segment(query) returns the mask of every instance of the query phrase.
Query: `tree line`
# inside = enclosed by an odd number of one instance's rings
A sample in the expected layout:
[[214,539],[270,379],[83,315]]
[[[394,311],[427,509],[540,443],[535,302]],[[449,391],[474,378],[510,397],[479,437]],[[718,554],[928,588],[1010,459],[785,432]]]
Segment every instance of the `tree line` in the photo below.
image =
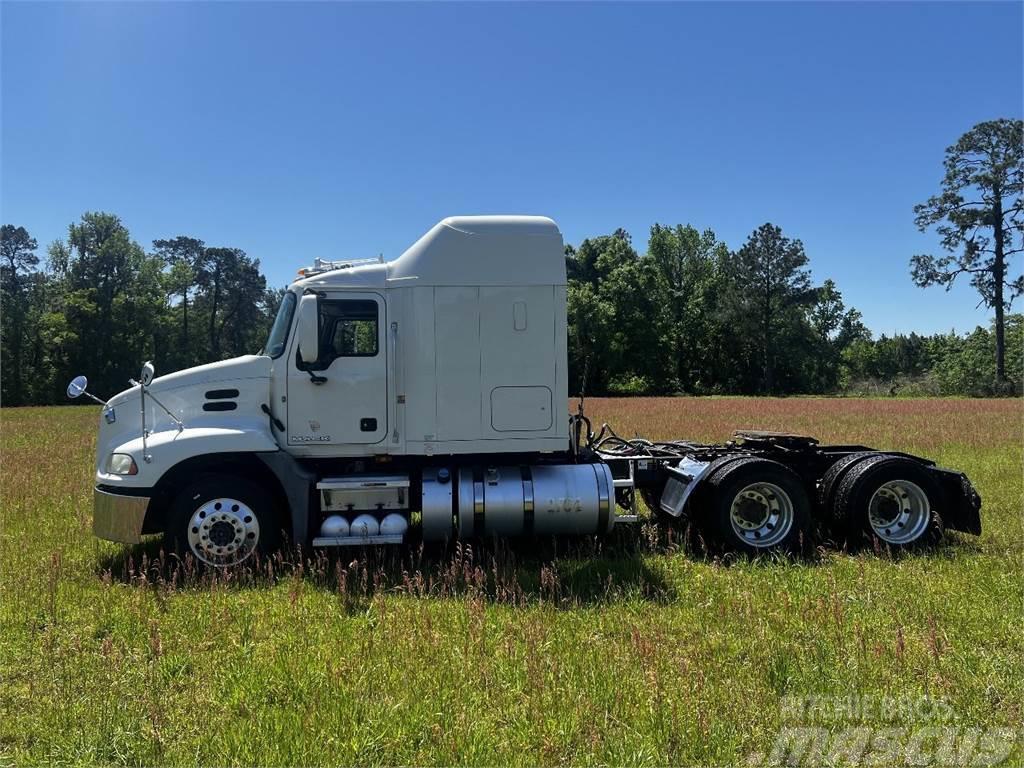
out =
[[833,280],[812,286],[805,247],[770,222],[755,230],[738,250],[732,251],[710,230],[700,231],[691,226],[652,226],[644,255],[635,251],[629,234],[621,230],[568,249],[571,377],[574,391],[601,393],[756,393],[767,394],[851,392],[984,395],[1021,393],[1021,315],[1008,315],[1013,300],[1024,292],[1020,253],[1024,253],[1024,120],[1000,119],[977,124],[946,149],[939,192],[914,208],[915,223],[922,233],[934,229],[943,252],[911,256],[911,280],[920,287],[950,287],[959,279],[967,279],[994,316],[991,329],[979,328],[965,337],[951,333],[925,337],[914,334],[873,339],[856,309],[846,307]]
[[[951,287],[959,277],[967,279],[994,316],[991,328],[980,327],[968,334],[872,336],[855,307],[847,307],[833,280],[814,285],[804,245],[770,222],[759,227],[734,251],[710,229],[653,224],[643,254],[623,229],[566,247],[570,390],[577,394],[751,394],[840,393],[968,395],[1021,394],[1024,341],[1022,315],[1009,315],[1012,300],[1024,292],[1019,254],[1024,253],[1024,120],[1001,119],[979,123],[946,150],[939,193],[913,208],[920,231],[936,230],[943,253],[914,255],[909,262],[915,285]],[[268,289],[258,261],[236,247],[212,246],[190,235],[154,240],[149,251],[136,242],[117,215],[89,212],[69,226],[67,237],[51,244],[42,270],[36,241],[24,227],[4,224],[0,253],[0,403],[10,405],[62,402],[65,382],[75,373],[87,371],[95,391],[109,394],[121,389],[143,360],[152,358],[163,372],[259,350],[285,289]]]
[[769,222],[755,230],[740,249],[732,251],[710,230],[700,231],[691,226],[652,226],[645,254],[637,252],[628,233],[620,229],[610,235],[585,240],[577,247],[567,247],[570,391],[592,394],[778,394],[987,395],[1020,393],[1024,360],[1024,315],[1006,317],[1008,387],[997,384],[994,329],[979,328],[968,334],[873,336],[855,308],[847,307],[834,280],[813,286],[803,244]]
[[208,246],[200,239],[185,237],[154,241],[149,251],[132,239],[126,226],[114,214],[89,212],[69,226],[67,237],[51,244],[42,270],[36,241],[24,227],[3,224],[0,266],[0,355],[0,401],[5,405],[64,403],[66,381],[78,373],[87,373],[93,391],[108,396],[127,387],[129,377],[136,377],[143,360],[154,359],[161,373],[259,350],[283,291],[268,290],[259,262],[237,248]]
[[[801,393],[989,395],[995,393],[995,331],[981,327],[969,334],[873,336],[832,280],[813,285],[804,246],[771,223],[758,227],[738,250],[731,250],[710,230],[654,224],[644,253],[638,252],[624,229],[567,247],[570,392],[592,394],[790,394]],[[0,272],[2,288],[0,401],[5,405],[65,403],[64,385],[73,375],[86,371],[93,391],[107,396],[125,387],[144,359],[153,359],[161,373],[260,350],[285,289],[269,289],[258,260],[235,247],[211,246],[190,235],[154,240],[149,250],[136,243],[117,215],[89,212],[69,226],[67,238],[52,243],[41,261],[35,239],[22,227],[3,224]],[[1013,391],[1021,392],[1024,316],[1007,318],[1008,374]]]

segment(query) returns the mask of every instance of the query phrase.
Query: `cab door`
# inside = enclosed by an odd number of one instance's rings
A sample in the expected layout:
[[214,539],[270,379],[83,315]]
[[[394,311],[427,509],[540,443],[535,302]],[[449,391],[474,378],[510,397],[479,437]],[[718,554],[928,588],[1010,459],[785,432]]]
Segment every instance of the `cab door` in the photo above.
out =
[[288,443],[293,446],[314,445],[375,444],[384,440],[388,431],[387,416],[388,391],[386,337],[386,305],[380,294],[370,292],[326,291],[318,298],[319,349],[317,362],[311,364],[303,363],[294,344],[288,366]]

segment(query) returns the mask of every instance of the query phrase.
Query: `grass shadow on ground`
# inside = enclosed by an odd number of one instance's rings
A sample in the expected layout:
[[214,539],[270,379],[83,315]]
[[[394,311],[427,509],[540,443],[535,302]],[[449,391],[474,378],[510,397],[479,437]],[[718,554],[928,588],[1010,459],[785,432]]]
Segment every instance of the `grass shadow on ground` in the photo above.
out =
[[515,605],[545,601],[568,607],[604,602],[628,597],[649,600],[670,600],[673,594],[661,574],[648,566],[644,556],[656,551],[637,534],[619,534],[606,538],[523,540],[485,540],[439,545],[414,541],[400,547],[358,547],[304,551],[294,546],[222,571],[203,566],[192,557],[164,552],[161,539],[154,537],[134,546],[125,546],[100,558],[95,570],[100,578],[120,583],[171,590],[206,590],[213,587],[242,589],[272,586],[284,580],[299,578],[317,588],[342,594],[357,604],[383,593],[404,594],[421,597],[480,597],[493,603]]
[[355,547],[305,552],[294,546],[222,571],[203,566],[190,556],[165,553],[158,537],[137,545],[122,547],[97,561],[96,574],[105,580],[162,590],[203,591],[213,588],[230,589],[268,588],[288,580],[299,579],[315,588],[339,594],[348,608],[359,611],[378,594],[401,594],[415,597],[478,598],[491,603],[515,606],[542,603],[568,608],[626,600],[669,602],[676,596],[657,563],[659,557],[682,555],[691,561],[722,567],[747,564],[768,568],[796,563],[813,567],[832,557],[865,555],[896,559],[907,557],[949,557],[980,549],[976,542],[953,536],[930,548],[903,553],[865,545],[853,548],[807,547],[802,554],[750,557],[732,554],[721,556],[710,550],[692,529],[643,525],[622,527],[606,537],[483,540],[439,545],[414,541],[401,547]]

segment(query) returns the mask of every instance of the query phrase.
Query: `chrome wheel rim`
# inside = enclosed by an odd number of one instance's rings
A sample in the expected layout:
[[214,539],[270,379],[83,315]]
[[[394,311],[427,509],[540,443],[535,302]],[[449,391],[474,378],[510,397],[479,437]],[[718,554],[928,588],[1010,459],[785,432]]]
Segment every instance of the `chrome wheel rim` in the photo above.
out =
[[777,545],[789,535],[794,523],[794,510],[792,501],[786,492],[779,486],[766,482],[757,482],[744,487],[735,496],[730,507],[730,521],[734,532],[739,539],[752,547],[765,548]]
[[210,565],[227,566],[242,562],[252,554],[259,541],[259,528],[258,519],[249,506],[243,502],[232,498],[217,498],[205,502],[195,510],[188,524],[188,540],[191,551],[199,560]]
[[884,541],[894,544],[905,544],[913,542],[922,536],[927,529],[931,518],[931,509],[927,494],[917,485],[907,480],[898,479],[885,483],[876,490],[869,501],[868,510],[869,523],[874,534]]

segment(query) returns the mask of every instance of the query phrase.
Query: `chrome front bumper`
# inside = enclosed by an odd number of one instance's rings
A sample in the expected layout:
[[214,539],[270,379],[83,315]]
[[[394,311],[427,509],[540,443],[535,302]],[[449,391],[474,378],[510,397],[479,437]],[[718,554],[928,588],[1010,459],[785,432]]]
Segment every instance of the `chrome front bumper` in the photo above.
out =
[[147,509],[150,499],[142,496],[130,496],[111,493],[95,488],[94,493],[93,532],[96,537],[112,541],[135,544],[140,542]]

